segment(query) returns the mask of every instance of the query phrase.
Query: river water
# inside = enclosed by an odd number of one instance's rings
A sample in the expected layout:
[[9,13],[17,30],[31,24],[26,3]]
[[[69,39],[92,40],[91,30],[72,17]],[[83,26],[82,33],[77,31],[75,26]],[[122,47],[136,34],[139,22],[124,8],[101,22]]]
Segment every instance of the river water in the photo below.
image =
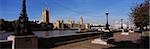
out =
[[[55,30],[53,31],[33,31],[34,35],[35,35],[39,37],[51,37],[62,36],[73,35],[82,34],[86,34],[84,33],[76,33],[77,30],[65,30],[63,31]],[[14,33],[12,32],[8,32],[4,33],[0,33],[0,40],[6,40],[9,35]],[[86,32],[89,33],[94,33],[92,32]]]

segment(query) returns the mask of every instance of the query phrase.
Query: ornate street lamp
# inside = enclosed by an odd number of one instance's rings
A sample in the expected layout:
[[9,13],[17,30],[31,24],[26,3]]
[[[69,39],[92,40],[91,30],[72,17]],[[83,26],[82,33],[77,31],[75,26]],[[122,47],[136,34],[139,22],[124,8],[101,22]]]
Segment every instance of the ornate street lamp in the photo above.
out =
[[29,20],[28,19],[30,18],[27,17],[26,8],[26,0],[23,0],[22,3],[22,10],[20,15],[18,21],[16,21],[15,26],[16,24],[15,29],[15,35],[19,36],[24,35],[34,35],[32,32]]
[[123,19],[121,19],[121,29],[123,29]]
[[129,29],[129,22],[127,22],[127,29]]
[[106,30],[109,30],[108,18],[108,14],[110,13],[106,12]]

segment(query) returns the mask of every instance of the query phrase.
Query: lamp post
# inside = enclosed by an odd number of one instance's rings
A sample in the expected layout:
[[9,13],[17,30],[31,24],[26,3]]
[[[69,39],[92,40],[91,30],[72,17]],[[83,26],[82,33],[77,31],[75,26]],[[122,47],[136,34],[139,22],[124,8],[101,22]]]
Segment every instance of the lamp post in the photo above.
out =
[[121,19],[121,29],[123,29],[123,19]]
[[129,22],[127,22],[127,29],[129,29]]
[[106,12],[106,30],[109,30],[108,18],[108,14],[110,13]]

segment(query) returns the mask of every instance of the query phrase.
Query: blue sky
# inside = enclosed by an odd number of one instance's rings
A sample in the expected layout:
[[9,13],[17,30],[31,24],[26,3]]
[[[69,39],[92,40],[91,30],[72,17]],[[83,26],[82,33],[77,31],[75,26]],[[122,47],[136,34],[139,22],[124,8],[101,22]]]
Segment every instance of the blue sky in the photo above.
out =
[[[139,4],[143,2],[145,0],[27,0],[27,13],[30,20],[36,19],[37,20],[41,20],[41,15],[42,9],[43,7],[47,7],[50,8],[51,16],[51,20],[49,21],[54,22],[58,19],[58,17],[63,19],[66,20],[67,20],[68,17],[70,17],[77,22],[78,21],[79,21],[80,16],[83,16],[84,20],[84,22],[88,23],[101,24],[105,24],[106,20],[105,12],[110,12],[109,17],[109,23],[112,24],[117,21],[120,21],[120,19],[124,19],[126,22],[129,18],[128,19],[129,11],[130,13],[132,7],[133,7],[137,4]],[[19,16],[21,12],[22,6],[21,7],[22,3],[21,0],[0,0],[0,18],[2,18],[6,20],[13,20],[18,19]]]

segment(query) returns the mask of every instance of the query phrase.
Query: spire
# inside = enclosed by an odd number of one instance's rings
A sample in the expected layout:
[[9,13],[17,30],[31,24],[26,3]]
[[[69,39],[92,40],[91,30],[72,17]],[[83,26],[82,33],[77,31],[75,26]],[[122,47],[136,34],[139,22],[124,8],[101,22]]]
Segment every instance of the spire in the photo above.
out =
[[83,17],[81,15],[80,20],[80,24],[83,24]]
[[68,17],[68,22],[72,21],[71,20],[71,17]]
[[23,2],[22,5],[22,13],[20,14],[22,18],[23,17],[27,17],[26,8],[26,0],[21,1]]

